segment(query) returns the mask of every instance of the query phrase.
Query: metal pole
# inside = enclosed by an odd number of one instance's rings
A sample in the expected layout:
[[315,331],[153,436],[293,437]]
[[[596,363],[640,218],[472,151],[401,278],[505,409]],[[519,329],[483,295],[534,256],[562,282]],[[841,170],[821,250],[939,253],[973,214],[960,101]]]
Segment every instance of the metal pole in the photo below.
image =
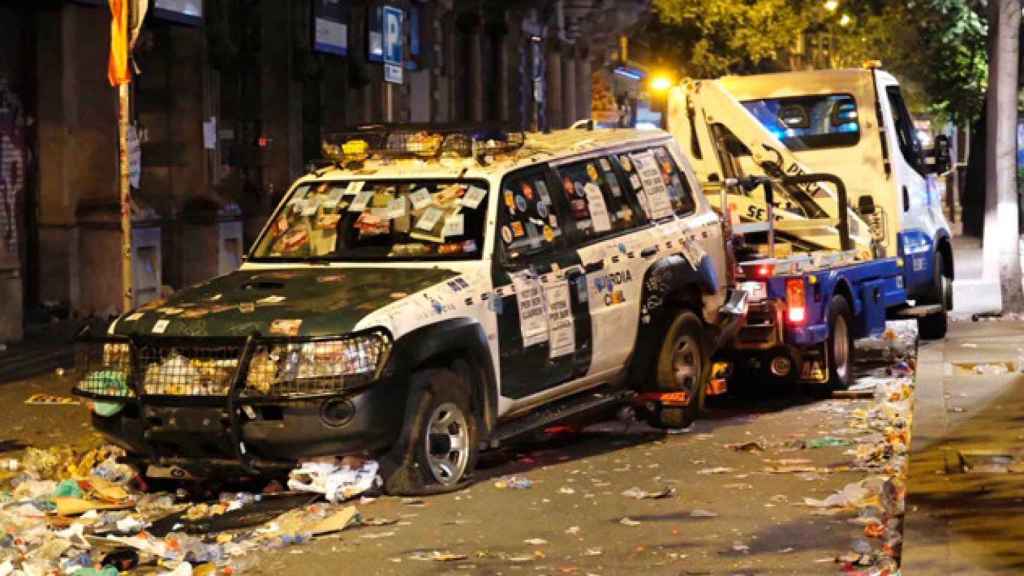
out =
[[127,148],[130,117],[130,84],[124,83],[118,86],[119,104],[118,118],[119,138],[119,191],[120,189],[122,268],[122,313],[130,310],[133,306],[134,298],[133,294],[131,201],[129,153]]

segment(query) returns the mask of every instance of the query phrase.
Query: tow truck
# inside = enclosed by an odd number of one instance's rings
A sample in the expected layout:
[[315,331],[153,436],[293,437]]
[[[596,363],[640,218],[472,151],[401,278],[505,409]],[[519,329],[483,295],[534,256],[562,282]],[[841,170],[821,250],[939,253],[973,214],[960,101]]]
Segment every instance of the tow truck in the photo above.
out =
[[[893,223],[875,203],[890,207],[885,188],[861,193],[856,210],[851,207],[846,182],[837,175],[810,169],[784,141],[798,134],[794,126],[806,126],[818,121],[793,105],[775,109],[782,130],[775,130],[730,93],[721,80],[691,80],[674,87],[667,96],[667,127],[689,154],[711,204],[722,216],[732,238],[737,265],[729,280],[750,295],[747,323],[720,356],[733,371],[733,383],[751,375],[801,383],[814,392],[829,393],[853,384],[854,339],[883,333],[887,317],[917,318],[923,327],[945,327],[946,306],[944,301],[919,303],[912,300],[907,281],[919,271],[907,270],[902,245],[897,253],[889,239]],[[829,129],[856,123],[858,132],[880,131],[875,143],[886,142],[885,123],[858,122],[857,105],[846,95],[825,102],[825,121]],[[845,153],[840,149],[829,151],[834,155]],[[858,133],[858,141],[871,139]]]

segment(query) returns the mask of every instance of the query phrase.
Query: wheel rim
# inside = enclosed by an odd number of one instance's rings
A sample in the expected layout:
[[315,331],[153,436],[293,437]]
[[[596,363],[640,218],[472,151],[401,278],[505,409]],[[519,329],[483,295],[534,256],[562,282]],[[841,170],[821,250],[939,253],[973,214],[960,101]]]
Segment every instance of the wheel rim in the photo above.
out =
[[839,315],[834,319],[833,348],[833,360],[836,372],[840,379],[846,381],[849,369],[849,344],[848,328],[845,316]]
[[465,415],[460,408],[453,403],[447,402],[436,407],[432,413],[428,425],[425,441],[425,448],[429,467],[435,481],[446,486],[457,483],[462,477],[468,461],[469,451],[469,432]]
[[676,342],[676,346],[672,356],[672,362],[673,380],[678,389],[689,392],[692,398],[696,390],[696,384],[700,378],[700,352],[696,341],[691,335],[684,335]]

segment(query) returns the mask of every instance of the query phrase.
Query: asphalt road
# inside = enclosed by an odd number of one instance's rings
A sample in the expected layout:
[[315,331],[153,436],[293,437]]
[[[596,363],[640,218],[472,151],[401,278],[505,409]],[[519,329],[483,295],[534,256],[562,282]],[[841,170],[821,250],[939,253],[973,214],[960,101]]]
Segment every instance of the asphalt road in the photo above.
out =
[[[814,400],[785,390],[752,397],[715,399],[706,417],[684,433],[667,435],[635,423],[603,421],[576,435],[557,435],[538,443],[525,443],[483,456],[474,486],[457,493],[431,497],[412,503],[388,496],[357,505],[364,518],[397,520],[388,526],[354,528],[302,545],[250,555],[247,573],[309,576],[317,574],[582,574],[833,574],[839,571],[834,557],[848,552],[864,529],[847,521],[856,513],[824,514],[803,504],[804,497],[823,498],[866,475],[859,471],[801,474],[769,474],[764,468],[783,459],[804,459],[817,468],[840,467],[852,460],[845,447],[793,450],[785,446],[794,441],[847,433],[852,411],[870,406],[871,400]],[[54,375],[0,386],[0,396],[6,409],[0,442],[0,455],[16,454],[17,446],[96,442],[82,406],[26,406],[23,399],[35,392],[65,393],[70,384]],[[661,499],[636,500],[621,494],[634,486],[651,492],[671,487],[675,494]],[[526,489],[497,488],[496,480],[511,474],[527,477],[533,485]],[[444,562],[418,558],[438,550],[466,558]],[[746,452],[724,446],[758,441],[767,450]]]

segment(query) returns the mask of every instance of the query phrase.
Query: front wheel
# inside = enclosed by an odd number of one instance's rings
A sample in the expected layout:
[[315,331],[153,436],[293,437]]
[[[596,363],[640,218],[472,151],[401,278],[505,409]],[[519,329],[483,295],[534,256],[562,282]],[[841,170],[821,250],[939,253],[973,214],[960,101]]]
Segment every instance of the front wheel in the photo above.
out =
[[416,372],[412,378],[411,386],[412,394],[408,401],[405,424],[396,444],[382,463],[386,492],[395,495],[418,495],[453,491],[464,486],[475,466],[478,453],[478,423],[472,412],[471,392],[468,384],[454,371],[447,369],[429,369]]
[[660,428],[686,428],[699,416],[703,404],[706,371],[706,359],[701,343],[702,326],[700,320],[693,312],[683,311],[676,316],[667,331],[658,354],[655,373],[658,392],[684,392],[689,399],[689,403],[684,406],[659,406],[648,415],[648,421],[652,426]]
[[933,270],[934,274],[933,287],[926,303],[931,304],[941,304],[943,308],[941,312],[927,316],[918,319],[918,327],[921,338],[929,340],[943,339],[948,331],[948,311],[952,306],[952,282],[945,274],[942,255],[936,251]]

